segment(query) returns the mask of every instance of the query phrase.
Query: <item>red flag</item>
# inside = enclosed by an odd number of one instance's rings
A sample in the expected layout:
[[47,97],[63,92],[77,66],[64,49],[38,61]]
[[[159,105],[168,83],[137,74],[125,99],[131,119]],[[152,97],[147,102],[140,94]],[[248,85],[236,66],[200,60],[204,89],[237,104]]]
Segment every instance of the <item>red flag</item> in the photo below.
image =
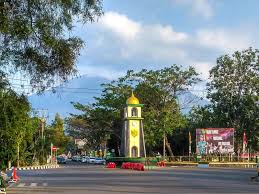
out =
[[244,130],[243,137],[243,153],[245,153],[246,148],[247,144],[247,140],[245,131]]
[[246,146],[247,142],[246,133],[244,131],[243,138],[243,144],[245,144]]

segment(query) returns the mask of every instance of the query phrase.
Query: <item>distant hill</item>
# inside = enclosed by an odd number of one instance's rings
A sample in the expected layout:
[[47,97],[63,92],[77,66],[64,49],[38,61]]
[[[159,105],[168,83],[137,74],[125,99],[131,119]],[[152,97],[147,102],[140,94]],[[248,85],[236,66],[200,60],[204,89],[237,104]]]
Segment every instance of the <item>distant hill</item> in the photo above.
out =
[[[84,76],[82,77],[70,80],[66,84],[60,85],[62,86],[56,88],[56,92],[50,91],[46,91],[41,95],[34,94],[28,97],[31,104],[34,109],[47,109],[49,117],[48,122],[54,119],[55,114],[59,113],[63,118],[68,116],[71,113],[79,113],[72,106],[71,102],[79,102],[85,104],[94,102],[94,96],[100,96],[102,89],[100,85],[103,83],[107,83],[110,81],[104,78],[96,77],[88,77]],[[203,106],[209,103],[208,101],[201,98],[195,95],[190,92],[185,92],[179,96],[179,101],[182,106],[182,111],[184,114],[188,113],[192,106],[196,106],[198,105]]]
[[49,116],[49,120],[53,120],[56,113],[59,113],[63,118],[69,115],[69,113],[78,113],[73,107],[72,102],[79,102],[85,104],[94,102],[94,96],[100,95],[101,91],[101,84],[109,81],[98,77],[90,77],[82,76],[84,77],[77,78],[70,80],[66,83],[55,89],[56,91],[54,94],[53,91],[46,91],[40,95],[34,94],[28,97],[33,109],[47,109]]

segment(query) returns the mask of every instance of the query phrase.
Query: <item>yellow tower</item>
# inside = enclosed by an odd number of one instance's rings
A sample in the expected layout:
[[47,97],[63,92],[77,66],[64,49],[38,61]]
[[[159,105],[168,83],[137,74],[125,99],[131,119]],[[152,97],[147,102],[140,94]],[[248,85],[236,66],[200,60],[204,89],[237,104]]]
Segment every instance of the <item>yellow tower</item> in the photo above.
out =
[[143,128],[143,121],[142,123],[143,118],[141,116],[141,109],[143,106],[143,104],[140,104],[138,98],[136,98],[132,92],[132,96],[128,98],[126,102],[126,106],[124,109],[124,126],[122,132],[122,142],[121,147],[122,155],[125,157],[144,157],[145,155],[144,135]]

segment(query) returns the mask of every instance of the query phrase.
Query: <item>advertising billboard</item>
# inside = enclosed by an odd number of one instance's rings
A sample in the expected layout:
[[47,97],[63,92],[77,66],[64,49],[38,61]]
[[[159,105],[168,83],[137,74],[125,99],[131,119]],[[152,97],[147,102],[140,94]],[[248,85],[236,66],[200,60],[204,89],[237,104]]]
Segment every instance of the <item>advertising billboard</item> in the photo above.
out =
[[226,154],[233,153],[234,151],[234,128],[204,128],[202,129],[196,129],[196,153],[204,155],[209,154]]

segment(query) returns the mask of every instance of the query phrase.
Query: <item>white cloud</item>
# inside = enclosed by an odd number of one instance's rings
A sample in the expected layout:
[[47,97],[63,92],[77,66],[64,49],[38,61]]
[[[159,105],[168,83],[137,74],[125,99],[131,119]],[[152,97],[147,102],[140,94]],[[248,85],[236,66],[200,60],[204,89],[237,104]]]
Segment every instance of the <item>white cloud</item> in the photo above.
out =
[[104,47],[109,46],[117,49],[116,56],[117,59],[130,59],[141,56],[150,58],[156,61],[153,62],[159,62],[162,57],[166,59],[170,58],[175,55],[181,56],[185,56],[184,51],[176,47],[179,44],[183,43],[188,40],[188,35],[183,32],[178,32],[174,30],[172,26],[166,25],[164,26],[159,24],[149,25],[144,25],[139,22],[134,21],[129,18],[125,15],[114,12],[107,12],[100,22],[97,26],[98,30],[102,32],[97,37],[95,44],[95,47],[101,47],[107,52],[103,52],[103,57],[108,58],[112,57],[114,61],[114,57],[111,52],[108,53]]
[[209,77],[209,72],[212,67],[212,64],[214,63],[206,62],[193,62],[194,65],[193,65],[198,73],[199,73],[201,78],[207,80]]
[[153,36],[158,36],[160,40],[165,42],[167,43],[178,42],[182,42],[186,40],[187,40],[188,36],[187,34],[182,32],[178,32],[174,31],[172,27],[168,25],[167,26],[157,25],[153,25],[148,28],[150,29],[146,29],[146,33],[150,32],[155,35]]
[[252,45],[252,41],[251,38],[244,33],[240,31],[236,30],[232,30],[218,29],[210,30],[212,29],[202,29],[198,31],[197,32],[197,39],[201,46],[210,47],[210,48],[219,49],[223,51],[232,52],[237,50],[241,50],[247,48]]
[[125,41],[136,39],[143,39],[144,36],[152,37],[153,40],[158,39],[161,41],[168,43],[185,41],[188,37],[186,33],[181,32],[177,32],[172,28],[173,27],[168,25],[164,26],[159,24],[151,25],[143,25],[139,22],[134,21],[128,18],[126,15],[120,14],[116,12],[107,12],[101,19],[99,25],[100,28],[103,28],[114,33]]
[[99,67],[91,66],[88,65],[81,68],[80,67],[80,72],[82,75],[86,75],[88,77],[99,77],[104,78],[108,80],[114,80],[116,78],[120,77],[124,75],[124,72],[122,72],[106,68],[105,70],[103,67]]
[[108,12],[101,18],[100,23],[103,27],[116,33],[124,38],[131,39],[135,37],[136,36],[140,29],[140,23],[130,20],[127,16],[113,12]]
[[223,54],[253,46],[252,41],[252,35],[239,29],[234,30],[222,29],[198,29],[192,34],[181,31],[177,31],[172,25],[150,24],[146,24],[135,21],[129,18],[125,15],[114,12],[107,12],[105,18],[102,19],[100,23],[94,24],[87,30],[92,33],[87,33],[88,37],[86,37],[87,43],[86,51],[81,53],[79,69],[91,76],[100,76],[109,79],[113,79],[124,74],[128,69],[138,70],[143,68],[154,69],[162,68],[174,64],[179,64],[184,66],[189,65],[194,65],[199,73],[202,73],[201,77],[207,79],[209,75],[209,70],[215,62],[217,57]]
[[207,19],[213,16],[214,13],[213,10],[211,2],[208,0],[172,0],[176,3],[180,5],[186,6],[190,7],[193,13],[194,14],[202,16]]

